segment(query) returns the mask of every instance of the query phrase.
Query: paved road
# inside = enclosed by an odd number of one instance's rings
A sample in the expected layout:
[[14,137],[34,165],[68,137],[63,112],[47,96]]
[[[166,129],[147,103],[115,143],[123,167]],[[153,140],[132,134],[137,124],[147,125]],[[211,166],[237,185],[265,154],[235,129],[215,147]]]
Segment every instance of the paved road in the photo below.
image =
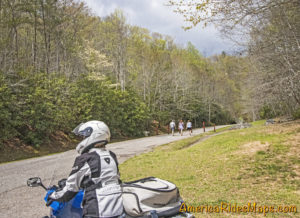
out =
[[[49,210],[42,199],[45,193],[43,189],[38,187],[32,188],[26,186],[26,180],[31,177],[38,176],[42,178],[44,185],[56,184],[59,179],[67,177],[70,171],[77,153],[74,150],[63,153],[31,159],[0,165],[0,218],[39,218],[48,214]],[[107,148],[111,150],[117,154],[119,162],[121,163],[130,158],[139,154],[150,151],[156,146],[189,137],[188,133],[186,131],[183,137],[177,133],[175,136],[169,135],[164,135],[148,137],[109,144]],[[199,134],[203,133],[203,129],[193,129],[193,135]],[[207,131],[211,131],[213,128],[206,128]],[[215,128],[221,128],[225,126],[219,126]]]

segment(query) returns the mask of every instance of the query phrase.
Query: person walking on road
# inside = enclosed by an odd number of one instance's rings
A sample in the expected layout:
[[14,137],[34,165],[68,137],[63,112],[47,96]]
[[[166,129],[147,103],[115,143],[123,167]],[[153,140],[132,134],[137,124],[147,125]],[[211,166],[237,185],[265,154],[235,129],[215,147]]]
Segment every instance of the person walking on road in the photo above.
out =
[[175,127],[176,125],[174,120],[173,119],[170,123],[170,125],[169,125],[172,132],[172,136],[174,136]]
[[188,119],[186,126],[186,128],[189,132],[190,136],[192,135],[192,122],[189,120]]
[[178,125],[178,129],[181,136],[183,135],[184,125],[184,123],[181,119]]

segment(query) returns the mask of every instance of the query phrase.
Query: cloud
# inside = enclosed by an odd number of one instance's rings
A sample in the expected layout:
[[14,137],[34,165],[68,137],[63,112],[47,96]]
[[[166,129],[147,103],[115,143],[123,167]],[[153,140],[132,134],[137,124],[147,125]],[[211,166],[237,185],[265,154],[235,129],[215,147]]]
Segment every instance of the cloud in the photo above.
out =
[[164,5],[168,2],[165,0],[82,0],[90,7],[93,13],[101,17],[104,17],[112,13],[117,9],[121,9],[126,17],[128,24],[135,25],[149,29],[152,32],[157,32],[162,34],[171,36],[177,44],[185,45],[189,41],[196,46],[199,51],[206,56],[209,56],[215,54],[219,54],[223,51],[228,53],[232,52],[233,44],[227,40],[221,39],[220,34],[213,26],[209,26],[203,29],[200,25],[190,30],[186,31],[182,30],[182,26],[186,26],[182,16],[173,12],[172,8]]

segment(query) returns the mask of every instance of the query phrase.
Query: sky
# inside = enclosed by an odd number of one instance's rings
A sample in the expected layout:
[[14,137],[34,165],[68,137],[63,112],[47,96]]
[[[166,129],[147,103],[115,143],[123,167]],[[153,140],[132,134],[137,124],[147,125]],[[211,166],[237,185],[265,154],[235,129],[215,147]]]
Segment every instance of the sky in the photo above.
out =
[[210,56],[216,54],[220,54],[223,50],[227,53],[231,53],[235,50],[233,44],[228,40],[222,38],[220,33],[212,25],[205,28],[199,25],[190,30],[185,31],[181,26],[187,26],[183,18],[180,14],[176,14],[171,7],[166,6],[167,0],[82,0],[89,6],[94,14],[99,16],[104,17],[112,13],[117,9],[121,9],[123,11],[128,23],[134,25],[146,28],[152,32],[157,32],[161,34],[171,36],[177,45],[185,46],[189,41],[205,56]]

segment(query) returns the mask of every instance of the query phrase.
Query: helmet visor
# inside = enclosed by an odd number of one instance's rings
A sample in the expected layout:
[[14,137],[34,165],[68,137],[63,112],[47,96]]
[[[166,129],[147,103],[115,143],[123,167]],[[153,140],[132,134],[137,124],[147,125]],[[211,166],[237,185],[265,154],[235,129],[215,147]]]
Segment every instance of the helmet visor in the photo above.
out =
[[78,132],[78,135],[84,137],[82,138],[87,138],[88,137],[92,134],[93,130],[91,127],[88,127],[83,130]]
[[80,127],[85,123],[81,123],[74,129],[73,129],[72,133],[73,133],[78,136],[79,135],[79,131]]
[[84,138],[86,138],[90,136],[92,134],[93,130],[91,127],[88,127],[82,130],[80,130],[80,126],[81,128],[84,123],[79,124],[72,132],[77,136],[80,136]]

